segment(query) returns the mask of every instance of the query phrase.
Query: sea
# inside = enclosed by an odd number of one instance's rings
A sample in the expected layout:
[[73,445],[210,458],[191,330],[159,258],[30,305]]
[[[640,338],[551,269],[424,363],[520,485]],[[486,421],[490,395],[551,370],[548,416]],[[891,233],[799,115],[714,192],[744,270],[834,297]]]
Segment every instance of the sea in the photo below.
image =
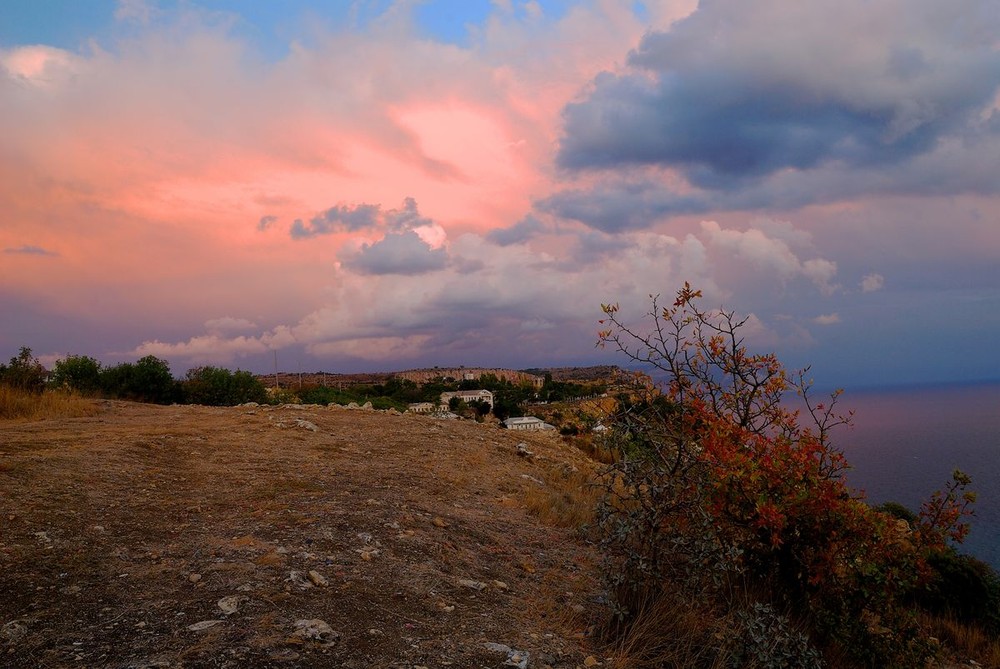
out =
[[833,434],[833,441],[845,454],[852,468],[846,474],[847,483],[853,488],[863,490],[871,503],[896,501],[915,511],[935,490],[942,489],[951,479],[953,470],[959,469],[972,477],[970,488],[978,495],[969,535],[959,550],[991,564],[1000,571],[1000,382],[954,385],[942,385],[845,391],[840,400],[841,408],[854,410],[854,426]]

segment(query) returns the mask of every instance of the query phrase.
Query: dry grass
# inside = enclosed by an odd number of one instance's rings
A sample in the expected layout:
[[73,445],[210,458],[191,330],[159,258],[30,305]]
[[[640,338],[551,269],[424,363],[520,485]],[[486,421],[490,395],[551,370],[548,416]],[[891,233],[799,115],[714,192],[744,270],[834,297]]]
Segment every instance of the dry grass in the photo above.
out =
[[611,652],[612,659],[607,665],[613,669],[686,669],[690,667],[703,667],[707,669],[720,669],[728,665],[719,647],[716,631],[724,627],[721,620],[711,611],[697,607],[692,600],[664,593],[639,604],[637,611],[627,628],[616,636]]
[[943,644],[950,651],[958,655],[961,660],[973,660],[986,669],[1000,669],[1000,637],[988,633],[978,627],[967,624],[951,618],[927,615],[923,617],[923,623],[933,636],[939,639]]
[[39,395],[0,384],[0,420],[25,420],[29,421],[90,416],[98,413],[99,409],[95,403],[77,395],[59,391],[46,391]]
[[[537,656],[560,658],[554,666],[575,667],[596,652],[587,628],[602,614],[593,546],[568,529],[545,524],[523,507],[522,494],[552,474],[556,482],[585,467],[583,455],[552,435],[510,433],[476,423],[327,408],[157,406],[113,401],[99,402],[100,420],[6,421],[0,427],[0,516],[3,520],[3,567],[0,572],[0,624],[16,620],[25,630],[11,653],[0,638],[1,667],[221,666],[411,666],[432,664],[459,667],[500,666],[482,642],[504,643]],[[301,619],[322,619],[343,637],[330,648],[291,637],[293,623]],[[220,619],[219,600],[240,593],[241,610],[213,628],[196,633],[187,627],[202,620]],[[329,584],[303,589],[290,583],[291,572],[318,571]],[[538,456],[518,457],[521,439]],[[316,424],[317,431],[296,426],[298,419]]]
[[601,488],[596,485],[593,473],[587,470],[570,470],[563,468],[548,470],[545,476],[545,485],[535,485],[528,488],[524,495],[524,506],[543,523],[556,527],[582,529],[593,521],[598,502],[602,494]]

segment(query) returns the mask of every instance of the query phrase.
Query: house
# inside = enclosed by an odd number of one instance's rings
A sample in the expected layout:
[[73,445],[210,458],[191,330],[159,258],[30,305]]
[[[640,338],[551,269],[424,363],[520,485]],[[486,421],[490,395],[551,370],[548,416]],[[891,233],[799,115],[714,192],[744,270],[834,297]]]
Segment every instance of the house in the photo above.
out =
[[547,423],[536,417],[529,416],[523,417],[513,417],[505,419],[503,422],[504,428],[515,430],[556,430],[554,426]]
[[486,390],[463,390],[465,391],[447,392],[442,393],[441,398],[441,403],[447,405],[452,397],[456,397],[461,400],[467,403],[476,402],[484,402],[492,409],[494,403],[493,392]]
[[428,402],[409,403],[407,410],[414,413],[433,413],[435,409],[435,404]]

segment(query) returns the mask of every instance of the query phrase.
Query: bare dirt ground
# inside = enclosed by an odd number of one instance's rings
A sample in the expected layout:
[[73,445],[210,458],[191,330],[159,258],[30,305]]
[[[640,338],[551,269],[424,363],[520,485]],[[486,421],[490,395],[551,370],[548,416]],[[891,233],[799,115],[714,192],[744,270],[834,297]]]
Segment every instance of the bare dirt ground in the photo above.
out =
[[[167,407],[105,401],[99,414],[90,418],[0,423],[0,667],[399,667],[573,667],[595,664],[589,631],[603,614],[593,548],[574,530],[548,526],[527,510],[525,501],[568,471],[589,466],[585,456],[552,434],[515,434],[469,422],[325,407]],[[536,454],[530,458],[516,455],[519,441]]]

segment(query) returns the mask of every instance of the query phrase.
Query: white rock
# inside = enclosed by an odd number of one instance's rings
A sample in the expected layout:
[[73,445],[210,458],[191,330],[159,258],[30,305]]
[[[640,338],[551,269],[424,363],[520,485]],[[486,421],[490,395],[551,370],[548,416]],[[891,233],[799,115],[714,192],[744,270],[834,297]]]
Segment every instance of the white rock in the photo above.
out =
[[247,601],[248,597],[240,595],[231,595],[218,600],[217,605],[224,615],[230,615],[237,612],[240,606]]
[[325,621],[318,619],[303,619],[295,622],[293,635],[308,641],[314,641],[322,645],[332,645],[339,640],[340,634],[334,631]]
[[502,666],[516,667],[518,669],[527,669],[529,658],[529,652],[517,650],[503,644],[491,643],[484,643],[485,649],[498,653],[502,653],[506,654],[506,658]]
[[298,571],[291,571],[285,581],[290,583],[293,586],[299,589],[304,590],[314,587],[313,583],[306,574]]
[[479,591],[484,590],[487,586],[485,583],[473,580],[467,579],[461,579],[457,582],[462,586]]
[[215,626],[224,622],[223,620],[204,620],[188,626],[187,629],[190,631],[201,631]]

